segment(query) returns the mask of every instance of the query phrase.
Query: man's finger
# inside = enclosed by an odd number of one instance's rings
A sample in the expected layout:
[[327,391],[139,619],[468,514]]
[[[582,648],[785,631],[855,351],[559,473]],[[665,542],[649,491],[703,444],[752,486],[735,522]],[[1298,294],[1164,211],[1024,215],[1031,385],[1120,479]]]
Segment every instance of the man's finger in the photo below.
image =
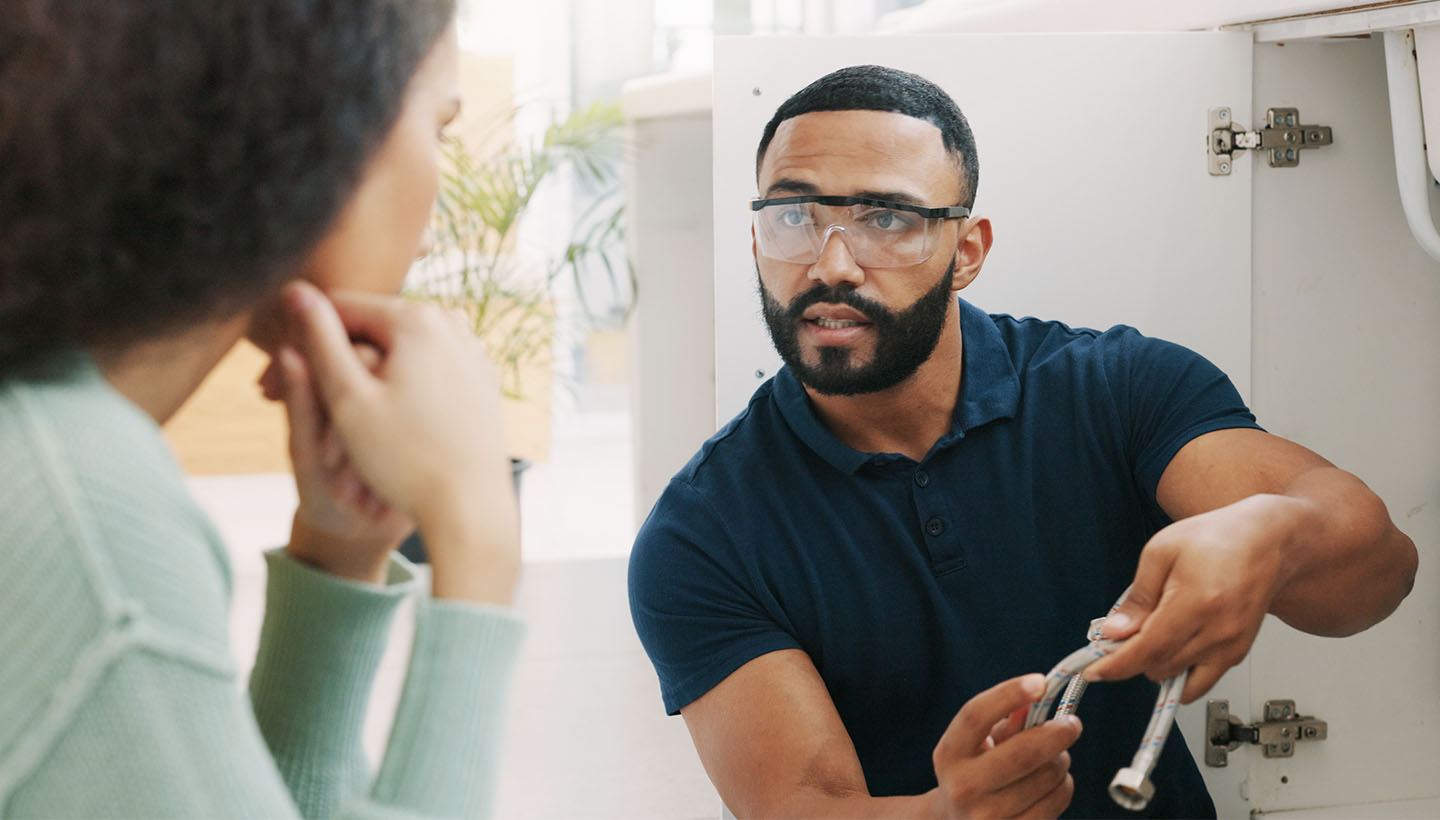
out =
[[1022,730],[1028,715],[1029,707],[1028,705],[1016,709],[994,726],[991,731],[991,736],[997,745],[1004,742]]
[[1071,756],[1063,750],[1024,776],[1017,779],[995,795],[996,799],[991,807],[999,817],[1017,817],[1045,798],[1064,782],[1069,772]]
[[1004,788],[1044,766],[1075,743],[1080,736],[1083,728],[1079,719],[1074,714],[1059,717],[1018,733],[1006,743],[1000,744],[973,764],[972,770],[979,781],[989,784],[992,789]]
[[936,746],[935,755],[938,761],[949,761],[974,756],[983,750],[985,741],[994,725],[1014,711],[1037,701],[1044,694],[1044,677],[1039,674],[1029,674],[1004,681],[974,696],[958,712]]
[[1181,704],[1188,704],[1195,701],[1211,689],[1229,669],[1221,664],[1199,664],[1191,670],[1180,698]]
[[1147,618],[1143,629],[1109,655],[1093,663],[1082,675],[1087,681],[1122,680],[1139,674],[1148,673],[1177,656],[1206,625],[1194,619],[1180,616],[1186,607],[1171,599]]
[[343,396],[368,384],[372,376],[355,355],[348,331],[330,300],[307,282],[294,282],[285,287],[282,296],[288,319],[295,328],[295,340],[309,361],[312,378],[325,404],[333,410],[337,401]]
[[1142,550],[1134,579],[1114,611],[1107,617],[1102,627],[1103,636],[1113,639],[1124,639],[1138,631],[1146,618],[1159,603],[1166,580],[1174,563],[1175,553],[1153,540]]
[[1045,818],[1056,818],[1068,807],[1074,792],[1073,775],[1067,773],[1061,782],[1050,792],[1033,805],[1015,815],[1023,820]]

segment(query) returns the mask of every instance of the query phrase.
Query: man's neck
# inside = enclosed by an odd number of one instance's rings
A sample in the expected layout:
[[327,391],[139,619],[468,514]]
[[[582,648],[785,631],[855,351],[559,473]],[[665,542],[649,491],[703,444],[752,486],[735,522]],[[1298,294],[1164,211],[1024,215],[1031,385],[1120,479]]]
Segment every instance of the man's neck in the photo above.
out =
[[951,312],[933,353],[910,378],[887,390],[852,396],[822,395],[807,387],[806,391],[821,422],[844,443],[860,452],[891,452],[903,454],[916,461],[922,460],[937,440],[950,430],[963,376],[963,343],[960,331],[958,311]]

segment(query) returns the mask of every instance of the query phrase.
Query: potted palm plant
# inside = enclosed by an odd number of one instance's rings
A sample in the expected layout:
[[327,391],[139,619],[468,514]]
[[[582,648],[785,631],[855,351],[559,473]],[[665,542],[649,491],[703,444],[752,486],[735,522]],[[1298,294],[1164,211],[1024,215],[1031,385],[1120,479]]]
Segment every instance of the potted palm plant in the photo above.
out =
[[[433,245],[412,271],[407,291],[411,297],[436,302],[463,312],[501,370],[506,403],[506,425],[517,482],[529,459],[544,455],[548,441],[549,398],[555,373],[553,365],[557,338],[625,319],[635,299],[635,279],[625,254],[623,193],[620,178],[622,120],[618,105],[603,102],[581,108],[549,126],[535,143],[510,145],[482,156],[460,140],[450,140],[432,227]],[[401,549],[409,558],[423,560],[423,547],[414,536]],[[537,224],[546,229],[538,240],[525,238]],[[535,419],[544,419],[541,433],[534,432]]]

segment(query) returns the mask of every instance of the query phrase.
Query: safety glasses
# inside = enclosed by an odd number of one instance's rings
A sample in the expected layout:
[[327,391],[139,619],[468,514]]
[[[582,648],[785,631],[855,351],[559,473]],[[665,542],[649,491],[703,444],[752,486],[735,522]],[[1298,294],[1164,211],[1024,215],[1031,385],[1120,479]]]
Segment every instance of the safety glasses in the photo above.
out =
[[934,252],[945,220],[967,217],[970,209],[960,206],[934,208],[864,197],[808,195],[755,200],[751,202],[759,252],[768,258],[791,263],[810,264],[817,262],[831,235],[838,233],[846,244],[857,265],[868,268],[894,268],[911,266],[927,260]]

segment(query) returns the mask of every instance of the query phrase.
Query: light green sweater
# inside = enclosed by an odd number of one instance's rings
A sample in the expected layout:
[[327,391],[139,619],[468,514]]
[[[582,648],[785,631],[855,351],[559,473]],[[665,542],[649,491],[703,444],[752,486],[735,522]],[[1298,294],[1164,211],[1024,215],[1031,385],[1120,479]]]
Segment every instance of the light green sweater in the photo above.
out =
[[416,586],[406,565],[396,562],[385,587],[340,581],[274,552],[267,555],[269,577],[260,648],[246,698],[226,643],[230,574],[222,539],[185,491],[182,475],[154,422],[108,386],[88,356],[71,354],[0,383],[0,815],[82,817],[471,816],[489,814],[494,793],[497,749],[507,692],[524,627],[507,609],[419,598],[410,665],[387,750],[373,778],[361,754],[361,731],[371,685],[397,603]]

